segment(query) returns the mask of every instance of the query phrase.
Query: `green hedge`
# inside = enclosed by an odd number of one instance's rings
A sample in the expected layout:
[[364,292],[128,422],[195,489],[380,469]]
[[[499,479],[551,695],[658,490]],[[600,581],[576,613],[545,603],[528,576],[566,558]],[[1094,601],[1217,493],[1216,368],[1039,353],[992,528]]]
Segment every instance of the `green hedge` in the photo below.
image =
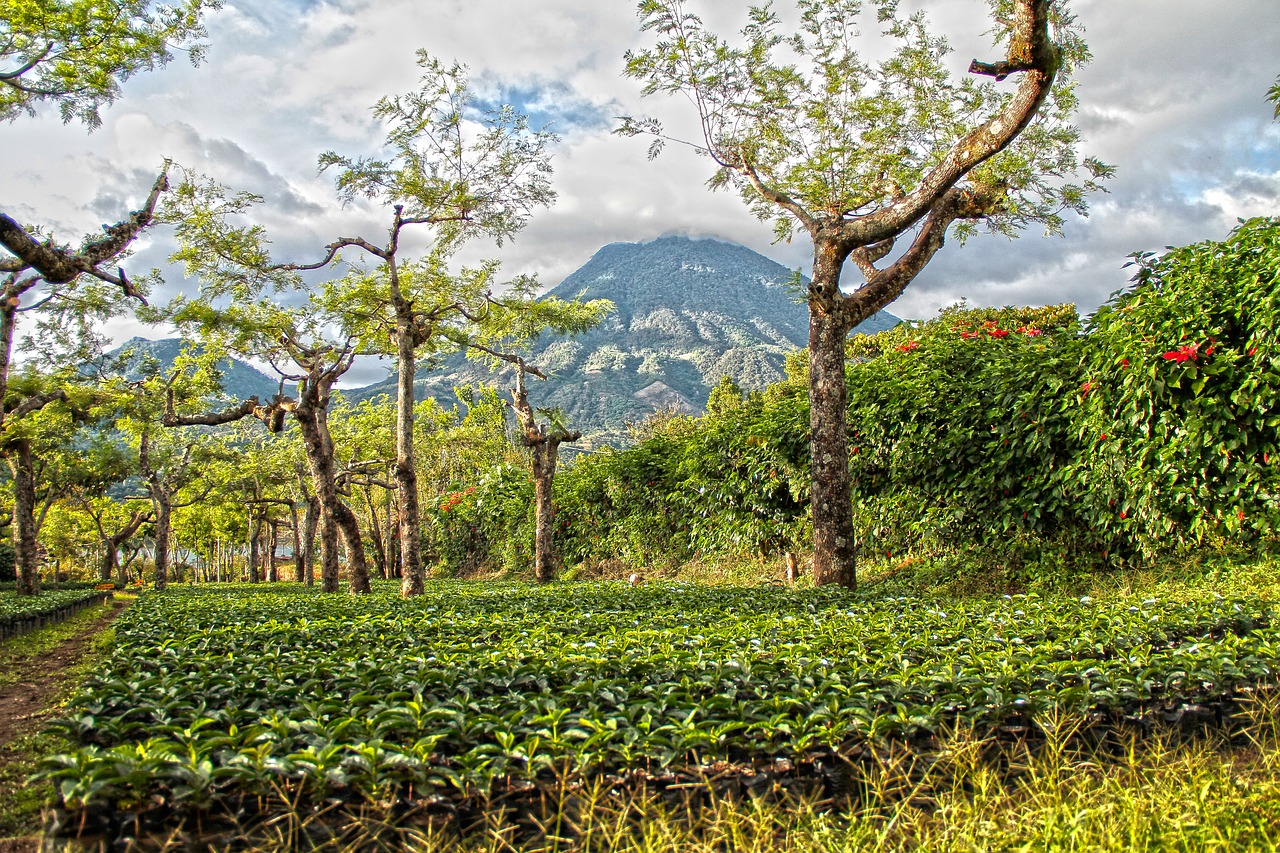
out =
[[[1271,541],[1280,526],[1280,345],[1280,219],[1245,221],[1225,240],[1137,257],[1135,282],[1082,325],[1072,307],[947,310],[933,320],[850,341],[848,374],[850,449],[856,523],[864,556],[966,549],[981,559],[1008,566],[1060,565],[1064,552],[1083,564],[1146,560],[1191,546],[1253,547]],[[643,425],[633,446],[579,456],[557,476],[558,536],[565,565],[610,561],[637,568],[727,552],[761,554],[807,544],[808,412],[803,351],[792,358],[787,381],[748,396],[718,388],[712,412],[701,418],[670,416]],[[450,562],[474,561],[523,569],[532,539],[532,491],[527,474],[510,465],[444,495],[433,511],[434,546]]]

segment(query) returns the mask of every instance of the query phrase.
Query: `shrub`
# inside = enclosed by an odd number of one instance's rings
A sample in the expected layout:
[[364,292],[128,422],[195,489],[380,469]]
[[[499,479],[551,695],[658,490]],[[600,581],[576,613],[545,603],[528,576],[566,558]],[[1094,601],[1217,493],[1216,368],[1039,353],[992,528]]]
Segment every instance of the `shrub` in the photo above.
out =
[[1046,540],[1079,533],[1073,484],[1063,478],[1076,453],[1071,425],[1078,406],[1082,349],[1078,319],[1072,306],[969,310],[960,305],[923,324],[905,325],[869,338],[859,336],[850,345],[850,448],[855,504],[866,551],[885,552],[977,545],[995,559],[1022,559]]
[[1097,311],[1089,327],[1086,408],[1078,428],[1079,456],[1074,467],[1084,512],[1093,526],[1133,552],[1148,558],[1171,548],[1217,542],[1254,543],[1280,530],[1280,464],[1276,439],[1280,418],[1280,348],[1275,339],[1280,323],[1280,218],[1260,218],[1241,223],[1223,242],[1205,242],[1174,249],[1161,256],[1136,254],[1134,285]]

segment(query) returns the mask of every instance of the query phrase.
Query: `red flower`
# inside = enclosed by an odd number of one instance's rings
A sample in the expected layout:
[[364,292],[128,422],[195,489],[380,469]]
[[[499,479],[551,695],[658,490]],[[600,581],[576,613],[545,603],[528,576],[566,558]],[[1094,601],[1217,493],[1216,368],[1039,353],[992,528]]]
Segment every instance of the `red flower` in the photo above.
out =
[[960,336],[964,339],[970,339],[979,337],[980,333],[976,331],[970,331],[966,332],[962,332]]
[[1017,329],[1018,332],[1027,336],[1039,336],[1043,334],[1043,331],[1037,328],[1024,326]]
[[1194,361],[1198,358],[1199,352],[1199,348],[1198,344],[1190,344],[1179,347],[1177,350],[1163,353],[1162,358],[1180,363],[1188,361]]
[[911,352],[919,347],[919,341],[909,341],[909,342],[899,345],[897,349],[904,352]]
[[1122,510],[1119,515],[1119,518],[1123,520],[1127,518],[1127,511]]
[[1108,436],[1105,432],[1100,434],[1100,440],[1103,441],[1107,440]]
[[1129,360],[1127,358],[1123,358],[1120,363],[1121,368],[1128,368],[1130,364]]
[[997,328],[991,328],[990,333],[991,337],[996,338],[1001,338],[1009,336],[1009,331]]
[[1257,352],[1257,347],[1251,347],[1247,350],[1246,355],[1251,356],[1255,355]]
[[1090,381],[1086,381],[1081,387],[1080,391],[1082,395],[1088,395],[1091,390],[1096,386]]
[[1238,520],[1240,521],[1244,521],[1245,517],[1245,513],[1243,510],[1239,510],[1238,513]]

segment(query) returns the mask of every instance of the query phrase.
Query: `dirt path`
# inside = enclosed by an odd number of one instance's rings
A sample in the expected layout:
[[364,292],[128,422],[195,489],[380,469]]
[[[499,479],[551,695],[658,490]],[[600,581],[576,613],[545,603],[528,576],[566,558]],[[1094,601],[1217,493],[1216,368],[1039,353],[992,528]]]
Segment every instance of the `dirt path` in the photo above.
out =
[[0,750],[18,738],[38,730],[52,714],[50,706],[59,693],[65,689],[65,671],[77,663],[88,649],[94,637],[108,626],[128,603],[118,599],[111,602],[112,608],[62,643],[47,653],[29,656],[12,663],[5,661],[6,666],[14,666],[18,669],[16,681],[0,684]]

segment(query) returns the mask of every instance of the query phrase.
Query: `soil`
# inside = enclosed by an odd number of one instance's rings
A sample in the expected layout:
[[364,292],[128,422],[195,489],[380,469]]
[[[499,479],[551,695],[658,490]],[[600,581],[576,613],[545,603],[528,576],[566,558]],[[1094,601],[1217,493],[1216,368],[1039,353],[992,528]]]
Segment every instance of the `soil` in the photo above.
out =
[[[128,603],[118,600],[113,602],[110,610],[79,629],[74,635],[50,651],[6,662],[6,667],[16,669],[16,680],[0,685],[0,777],[0,801],[18,793],[7,786],[22,785],[25,772],[22,768],[27,759],[12,744],[24,737],[37,733],[54,714],[54,707],[66,691],[70,671],[88,651],[94,637],[111,623]],[[0,838],[0,853],[34,853],[42,848],[39,835]],[[5,829],[12,832],[16,827],[9,826]]]
[[0,749],[20,737],[37,731],[52,714],[51,702],[65,686],[65,671],[79,661],[89,647],[94,636],[106,628],[126,605],[124,601],[114,600],[112,609],[50,652],[20,662],[17,682],[0,685]]

